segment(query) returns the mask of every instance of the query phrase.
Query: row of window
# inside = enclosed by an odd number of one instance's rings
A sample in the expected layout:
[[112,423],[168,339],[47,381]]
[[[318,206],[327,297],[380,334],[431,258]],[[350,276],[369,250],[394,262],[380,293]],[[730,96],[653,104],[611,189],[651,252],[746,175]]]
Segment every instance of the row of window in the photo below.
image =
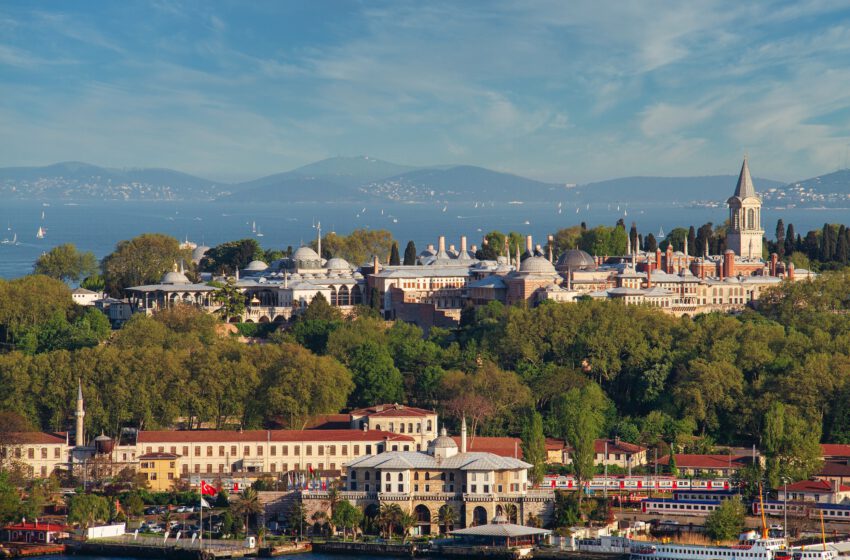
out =
[[[23,457],[23,449],[20,447],[15,447],[12,451],[13,458],[22,459]],[[39,453],[41,459],[48,459],[49,452],[47,447],[41,447]],[[32,447],[27,449],[27,458],[34,460],[36,453],[36,449]],[[61,459],[61,447],[57,446],[53,450],[53,458],[57,459]],[[4,459],[9,455],[8,450],[5,446],[0,449],[0,458]]]
[[[410,422],[406,424],[401,421],[398,425],[399,431],[396,432],[396,424],[390,421],[388,431],[394,433],[414,433],[414,423]],[[415,424],[415,433],[422,433],[422,423],[420,422]],[[426,424],[426,432],[431,432],[433,428],[432,421],[428,420]],[[374,430],[381,430],[381,424],[376,424]]]
[[[229,453],[226,445],[218,445],[217,450],[217,456],[222,457],[229,456],[234,457],[239,456],[239,446],[235,445],[229,446]],[[317,445],[318,455],[337,455],[337,445]],[[210,457],[216,456],[216,447],[208,444],[205,448],[205,456]],[[252,455],[252,446],[246,444],[242,449],[242,456],[247,457]],[[201,457],[204,451],[204,446],[193,446],[194,456]],[[256,457],[264,456],[264,446],[258,444],[255,448]],[[278,445],[270,445],[269,450],[269,456],[277,456]],[[289,445],[280,446],[281,456],[289,456]],[[349,445],[340,445],[341,455],[348,456]],[[182,455],[187,458],[190,454],[190,446],[182,446]],[[292,454],[297,456],[301,454],[301,445],[294,445]],[[305,455],[313,455],[313,445],[305,445]],[[360,445],[352,445],[354,456],[360,456]],[[177,446],[170,446],[169,453],[177,454]],[[371,453],[372,445],[365,445],[366,455]],[[146,453],[153,453],[153,446],[146,446]],[[157,452],[165,452],[165,446],[157,446]]]
[[[204,465],[200,464],[196,464],[192,467],[192,471],[197,474],[202,472],[209,473],[226,473],[232,471],[224,464],[218,464],[218,467],[210,463]],[[285,473],[290,471],[290,465],[286,463],[279,464],[271,462],[268,467],[270,472],[274,473],[279,471]],[[190,465],[182,464],[182,474],[190,474]],[[295,463],[292,467],[292,471],[298,472],[302,471],[301,463]],[[337,463],[328,463],[328,469],[332,471],[337,469]],[[325,470],[325,463],[318,463],[316,469],[320,471]],[[311,463],[306,463],[303,470],[309,471],[314,465]],[[253,472],[255,468],[249,468],[248,471]]]

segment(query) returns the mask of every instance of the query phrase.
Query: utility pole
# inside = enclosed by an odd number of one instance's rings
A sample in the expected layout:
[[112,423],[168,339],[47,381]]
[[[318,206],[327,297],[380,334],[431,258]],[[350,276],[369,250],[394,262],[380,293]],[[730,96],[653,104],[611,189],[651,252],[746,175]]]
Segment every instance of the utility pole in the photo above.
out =
[[606,437],[604,448],[603,462],[604,468],[604,481],[603,488],[604,498],[607,502],[608,475],[607,465],[608,449],[608,441]]

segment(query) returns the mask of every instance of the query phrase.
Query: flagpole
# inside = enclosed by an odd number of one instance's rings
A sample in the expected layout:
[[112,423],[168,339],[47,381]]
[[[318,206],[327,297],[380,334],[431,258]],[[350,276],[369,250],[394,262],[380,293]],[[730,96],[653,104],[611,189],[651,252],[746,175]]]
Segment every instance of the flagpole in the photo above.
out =
[[199,545],[202,552],[203,550],[203,500],[203,485],[201,482],[199,495],[200,503],[199,502],[200,510],[200,536]]

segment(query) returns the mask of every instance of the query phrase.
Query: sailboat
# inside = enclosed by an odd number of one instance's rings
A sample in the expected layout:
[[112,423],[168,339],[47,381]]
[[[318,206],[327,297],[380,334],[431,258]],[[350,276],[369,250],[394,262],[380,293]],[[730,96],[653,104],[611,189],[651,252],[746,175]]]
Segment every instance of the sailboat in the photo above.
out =
[[257,229],[256,222],[254,221],[252,221],[252,233],[257,233]]
[[658,235],[658,239],[662,239],[666,237],[666,235],[663,230],[663,227],[660,227]]
[[45,218],[45,213],[42,209],[41,215],[41,219],[44,220]]
[[260,230],[259,228],[256,228],[255,232],[257,237],[264,237],[264,235]]
[[38,239],[42,239],[45,237],[46,233],[44,229],[40,226],[37,231],[36,238]]
[[7,245],[18,245],[17,239],[17,235],[16,232],[13,236],[11,240],[8,238],[4,238],[1,242],[0,240],[0,244]]

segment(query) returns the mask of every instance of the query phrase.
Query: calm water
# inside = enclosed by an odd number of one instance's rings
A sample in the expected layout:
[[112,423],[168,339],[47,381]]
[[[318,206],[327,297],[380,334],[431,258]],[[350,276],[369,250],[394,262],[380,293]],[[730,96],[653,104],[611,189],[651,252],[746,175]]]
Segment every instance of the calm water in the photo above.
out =
[[[402,251],[407,240],[414,240],[419,251],[442,234],[447,236],[447,244],[459,245],[460,235],[467,235],[470,244],[479,244],[482,234],[495,229],[533,235],[536,243],[545,244],[546,235],[558,229],[585,221],[590,226],[602,224],[612,225],[621,217],[629,224],[634,221],[642,233],[657,232],[661,226],[668,232],[674,227],[723,222],[726,216],[726,209],[643,207],[630,205],[624,217],[625,208],[617,209],[616,205],[592,205],[590,209],[564,206],[559,210],[556,204],[493,205],[455,204],[443,209],[444,205],[383,203],[368,206],[334,203],[306,204],[229,205],[217,203],[163,202],[97,202],[59,203],[43,206],[41,202],[3,201],[0,205],[0,240],[17,234],[18,245],[0,245],[0,277],[10,278],[27,274],[40,254],[59,244],[72,243],[82,250],[91,251],[99,258],[109,253],[117,241],[146,232],[160,232],[212,246],[225,241],[252,236],[251,225],[254,221],[264,236],[256,238],[265,248],[283,248],[309,242],[315,236],[314,221],[321,220],[323,232],[334,231],[343,234],[357,228],[388,229],[400,241]],[[850,211],[843,209],[809,210],[803,209],[781,210],[764,209],[764,225],[769,237],[773,235],[777,218],[793,223],[798,232],[820,228],[824,222],[850,223]],[[39,225],[47,228],[46,238],[35,239]]]

